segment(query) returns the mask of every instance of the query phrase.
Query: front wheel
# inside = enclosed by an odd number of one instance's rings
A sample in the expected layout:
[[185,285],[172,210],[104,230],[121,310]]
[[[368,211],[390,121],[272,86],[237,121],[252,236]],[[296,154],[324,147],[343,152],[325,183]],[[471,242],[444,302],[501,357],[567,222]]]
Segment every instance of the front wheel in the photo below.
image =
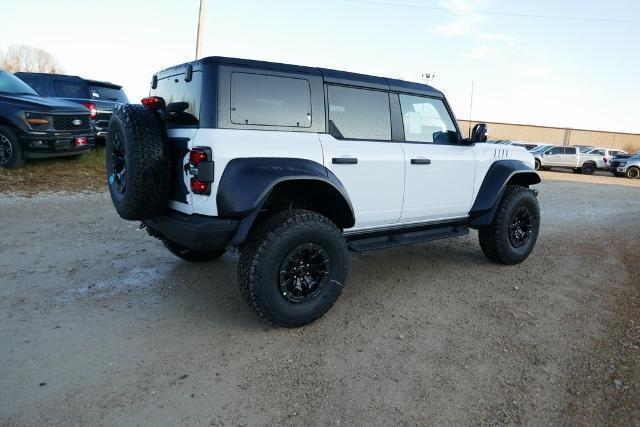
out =
[[640,168],[633,166],[627,169],[625,173],[625,176],[630,179],[637,179],[640,175]]
[[541,161],[539,159],[535,159],[535,170],[537,171],[541,170],[542,166],[541,168]]
[[540,215],[538,202],[534,192],[528,188],[516,186],[508,186],[501,200],[492,224],[479,229],[479,240],[482,251],[492,261],[503,264],[516,264],[525,260],[534,248],[538,236],[540,224]]
[[190,249],[179,244],[168,240],[163,240],[164,246],[174,255],[184,260],[192,262],[205,262],[214,260],[220,258],[227,251],[224,249],[209,251],[199,251]]
[[312,322],[324,315],[334,304],[342,292],[346,280],[348,265],[348,257],[346,243],[340,231],[332,221],[325,217],[313,212],[302,210],[289,210],[273,214],[256,226],[241,251],[238,269],[238,282],[241,293],[248,304],[259,316],[274,325],[288,327],[298,327]]
[[24,165],[25,161],[20,144],[19,139],[15,132],[12,128],[5,126],[0,126],[0,166],[10,169],[18,168]]

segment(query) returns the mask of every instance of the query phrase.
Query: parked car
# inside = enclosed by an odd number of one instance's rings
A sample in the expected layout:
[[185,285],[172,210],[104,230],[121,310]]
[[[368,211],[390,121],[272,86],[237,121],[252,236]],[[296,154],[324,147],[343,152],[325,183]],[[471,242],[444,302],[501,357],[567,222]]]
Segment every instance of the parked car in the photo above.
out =
[[543,152],[538,152],[534,154],[536,170],[545,169],[552,167],[559,168],[566,168],[571,169],[576,173],[593,174],[597,169],[608,170],[608,166],[601,156],[581,153],[578,146],[554,146],[547,149]]
[[86,108],[65,101],[41,97],[29,86],[9,72],[0,70],[0,166],[7,168],[16,168],[22,166],[26,159],[76,155],[82,154],[95,144],[91,130],[90,115]]
[[616,176],[624,176],[631,179],[636,179],[640,177],[640,152],[636,154],[625,158],[617,157],[611,160],[610,169],[612,173]]
[[23,80],[41,95],[47,97],[59,98],[81,104],[90,110],[92,120],[95,120],[95,136],[100,140],[105,140],[109,121],[113,110],[116,106],[130,103],[121,86],[112,83],[86,79],[76,76],[55,74],[19,72],[15,75]]
[[615,157],[620,155],[624,155],[629,154],[622,150],[602,148],[595,148],[590,150],[585,154],[593,155],[601,157],[606,169],[610,166],[610,161]]
[[536,194],[529,186],[540,182],[531,154],[520,148],[486,145],[486,124],[475,125],[470,139],[464,139],[443,93],[427,85],[332,70],[230,58],[212,57],[162,70],[153,76],[151,94],[142,104],[117,107],[111,119],[106,147],[109,189],[116,211],[125,219],[142,221],[151,235],[158,237],[173,254],[190,262],[218,259],[228,246],[239,248],[238,278],[240,290],[249,306],[261,317],[278,326],[297,327],[314,321],[330,309],[345,287],[348,262],[347,250],[364,251],[465,235],[471,227],[479,230],[480,248],[489,259],[502,264],[516,264],[527,258],[535,245],[541,220]]

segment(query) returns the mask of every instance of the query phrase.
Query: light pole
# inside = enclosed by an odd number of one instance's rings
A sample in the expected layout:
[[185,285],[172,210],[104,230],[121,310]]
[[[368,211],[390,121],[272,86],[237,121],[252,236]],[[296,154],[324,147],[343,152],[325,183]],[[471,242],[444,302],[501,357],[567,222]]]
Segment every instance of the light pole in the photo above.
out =
[[471,138],[472,116],[473,103],[474,87],[474,83],[472,80],[471,85],[470,104],[469,121],[468,130],[469,138]]
[[202,34],[204,27],[204,22],[205,6],[206,0],[200,0],[199,11],[199,15],[197,31],[196,47],[195,58],[196,60],[201,57],[202,39]]

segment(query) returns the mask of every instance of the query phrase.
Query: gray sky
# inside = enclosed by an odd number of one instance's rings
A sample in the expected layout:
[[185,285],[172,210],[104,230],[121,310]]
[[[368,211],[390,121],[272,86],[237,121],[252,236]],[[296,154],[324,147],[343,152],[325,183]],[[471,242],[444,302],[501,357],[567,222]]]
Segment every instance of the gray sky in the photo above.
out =
[[[473,119],[640,133],[639,82],[640,0],[589,1],[425,0],[270,0],[208,0],[203,51],[205,55],[221,55],[333,68],[418,81],[423,73],[436,73],[432,85],[445,92],[459,119],[468,119],[471,80],[475,82]],[[67,73],[123,84],[131,100],[137,101],[146,94],[153,71],[193,59],[199,0],[113,0],[107,1],[23,0],[5,2],[0,33],[0,48],[22,43],[44,48],[56,56]]]

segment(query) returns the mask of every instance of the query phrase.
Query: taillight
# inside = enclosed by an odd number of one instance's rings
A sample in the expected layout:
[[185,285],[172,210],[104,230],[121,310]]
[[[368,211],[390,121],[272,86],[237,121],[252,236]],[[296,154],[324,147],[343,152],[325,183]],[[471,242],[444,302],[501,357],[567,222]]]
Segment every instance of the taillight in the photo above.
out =
[[190,151],[189,159],[191,164],[195,166],[197,166],[200,162],[208,160],[207,159],[207,155],[204,151],[195,149],[195,150]]
[[207,192],[209,188],[209,184],[199,181],[197,177],[192,177],[190,181],[192,191],[197,194],[202,194]]
[[91,120],[95,120],[97,116],[97,112],[96,105],[92,103],[82,103],[82,105],[86,107],[90,112],[90,118]]
[[151,107],[149,108],[160,109],[165,108],[166,104],[164,99],[161,97],[157,97],[153,96],[151,97],[146,97],[141,100],[141,103],[146,106]]
[[605,164],[609,161],[608,160],[607,157],[603,157],[603,160]]
[[189,152],[189,165],[187,165],[187,170],[192,176],[190,180],[191,189],[194,194],[203,194],[208,195],[210,192],[210,184],[213,180],[213,163],[210,158],[211,153],[211,149],[207,148],[195,148]]

